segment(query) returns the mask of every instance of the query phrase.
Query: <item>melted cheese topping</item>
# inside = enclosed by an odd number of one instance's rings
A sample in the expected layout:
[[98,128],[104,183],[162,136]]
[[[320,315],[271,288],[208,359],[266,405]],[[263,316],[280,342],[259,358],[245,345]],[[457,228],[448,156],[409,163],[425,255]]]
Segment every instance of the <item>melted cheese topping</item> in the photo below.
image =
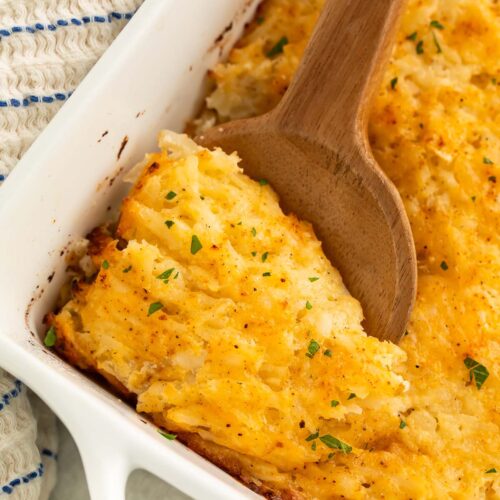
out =
[[[499,474],[486,471],[500,470],[499,366],[500,284],[500,203],[498,189],[500,154],[499,88],[500,38],[498,3],[491,0],[410,0],[390,63],[372,112],[370,138],[377,160],[399,189],[412,224],[419,261],[418,299],[406,336],[398,347],[366,336],[359,325],[363,315],[357,302],[348,295],[337,272],[328,264],[309,225],[282,214],[272,188],[247,179],[237,167],[237,156],[203,150],[185,138],[166,133],[161,136],[162,152],[147,157],[144,172],[123,207],[118,234],[129,243],[122,251],[113,239],[94,257],[97,263],[109,262],[92,285],[84,285],[55,319],[59,350],[83,367],[96,369],[114,383],[138,395],[138,407],[171,430],[197,433],[229,462],[237,461],[240,477],[306,498],[500,498]],[[275,106],[291,80],[321,7],[322,0],[266,0],[229,60],[214,70],[215,89],[197,126],[262,113]],[[484,365],[490,373],[479,390],[463,360],[469,357]],[[306,439],[317,432],[353,447],[349,454],[327,446],[324,439]],[[282,53],[270,58],[265,55],[285,35],[289,41]],[[193,255],[191,248],[193,234],[204,247]],[[167,282],[156,277],[174,268]],[[148,316],[152,303],[163,307]],[[177,194],[170,201],[164,198],[170,190]],[[445,29],[430,26],[436,19]],[[424,53],[415,50],[421,40]]]

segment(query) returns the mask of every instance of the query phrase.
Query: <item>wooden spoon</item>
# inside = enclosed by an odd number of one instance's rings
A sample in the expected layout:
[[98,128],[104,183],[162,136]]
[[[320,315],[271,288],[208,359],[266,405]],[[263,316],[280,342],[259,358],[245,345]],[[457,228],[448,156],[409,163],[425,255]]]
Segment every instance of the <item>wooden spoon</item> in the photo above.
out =
[[280,104],[272,112],[257,118],[235,121],[210,129],[198,140],[208,147],[219,146],[227,152],[239,151],[245,173],[256,179],[265,178],[279,194],[283,209],[294,212],[312,223],[327,255],[339,270],[349,291],[361,302],[365,316],[365,328],[368,334],[398,343],[405,330],[416,294],[416,257],[410,226],[399,194],[374,160],[367,140],[367,121],[370,99],[379,86],[381,74],[389,55],[396,24],[404,4],[403,0],[327,0],[296,76]]

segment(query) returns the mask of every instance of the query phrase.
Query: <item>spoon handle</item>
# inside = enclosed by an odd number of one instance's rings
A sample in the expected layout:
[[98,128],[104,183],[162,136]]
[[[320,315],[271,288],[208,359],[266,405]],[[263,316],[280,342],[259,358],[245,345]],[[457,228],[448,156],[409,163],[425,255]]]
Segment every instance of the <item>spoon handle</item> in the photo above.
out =
[[285,96],[270,117],[280,128],[305,138],[317,140],[338,146],[366,134],[367,113],[369,101],[379,84],[379,79],[390,54],[391,44],[399,17],[406,1],[402,0],[327,0],[296,76]]

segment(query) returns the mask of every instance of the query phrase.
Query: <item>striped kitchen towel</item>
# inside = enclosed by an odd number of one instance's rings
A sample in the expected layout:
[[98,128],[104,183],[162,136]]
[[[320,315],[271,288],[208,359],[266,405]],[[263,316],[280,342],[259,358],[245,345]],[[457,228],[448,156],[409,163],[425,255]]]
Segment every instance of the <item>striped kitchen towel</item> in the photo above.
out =
[[49,409],[37,398],[33,395],[28,396],[28,391],[21,381],[13,378],[0,369],[0,495],[14,499],[32,499],[47,500],[55,482],[57,451],[57,442],[56,421]]
[[133,15],[143,0],[0,0],[0,182],[4,180],[37,136],[69,97],[82,79]]

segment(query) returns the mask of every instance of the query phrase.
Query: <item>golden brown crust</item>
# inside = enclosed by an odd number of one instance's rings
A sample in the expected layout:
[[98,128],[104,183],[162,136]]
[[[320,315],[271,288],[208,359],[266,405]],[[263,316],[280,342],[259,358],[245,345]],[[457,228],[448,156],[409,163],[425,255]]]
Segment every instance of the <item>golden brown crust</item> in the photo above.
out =
[[[279,490],[269,486],[245,473],[241,463],[233,451],[206,440],[194,433],[189,433],[181,432],[177,434],[178,440],[187,446],[192,450],[226,472],[256,493],[261,495],[271,500],[302,500],[304,497],[298,492],[290,490]],[[158,414],[152,418],[158,426],[164,427],[162,416]]]
[[89,242],[88,253],[91,257],[98,256],[102,253],[105,248],[113,239],[112,235],[111,235],[109,230],[106,226],[102,225],[93,229],[87,236]]
[[[204,439],[195,433],[181,432],[175,432],[178,440],[187,446],[193,451],[223,470],[239,481],[251,490],[271,500],[303,500],[304,496],[300,492],[289,489],[281,490],[272,487],[255,478],[253,478],[245,472],[241,462],[235,452],[227,448]],[[149,416],[158,427],[171,431],[168,427],[162,414],[156,413]]]
[[226,448],[217,445],[202,438],[198,435],[193,433],[180,433],[177,438],[191,449],[231,475],[253,491],[271,500],[300,500],[304,497],[300,493],[290,490],[280,491],[267,485],[244,474],[241,464],[235,456],[234,452]]
[[76,347],[75,343],[71,341],[70,337],[65,334],[65,330],[59,323],[55,314],[53,313],[46,314],[45,320],[49,328],[53,326],[56,330],[57,334],[56,339],[56,343],[54,347],[58,354],[71,364],[80,368],[84,369],[88,368],[87,364],[83,362],[81,356]]

